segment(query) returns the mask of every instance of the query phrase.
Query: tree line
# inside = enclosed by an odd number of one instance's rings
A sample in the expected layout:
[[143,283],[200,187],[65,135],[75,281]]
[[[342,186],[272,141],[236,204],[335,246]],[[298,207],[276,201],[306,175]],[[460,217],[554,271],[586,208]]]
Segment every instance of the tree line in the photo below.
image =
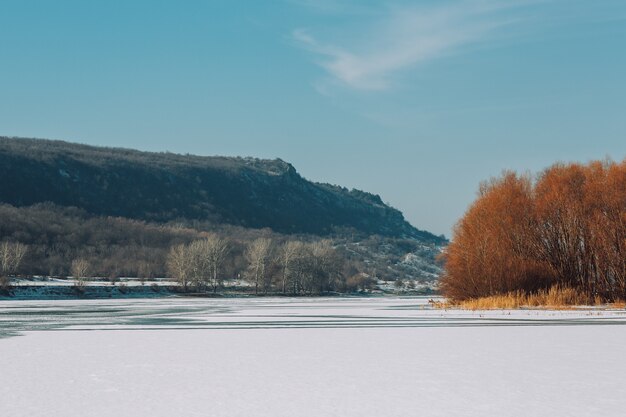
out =
[[[350,286],[345,273],[345,260],[341,258],[329,240],[316,241],[308,243],[296,240],[290,240],[279,243],[270,238],[258,238],[246,244],[244,254],[247,264],[242,277],[249,282],[253,288],[255,295],[273,293],[300,295],[323,294],[329,292],[354,290]],[[224,266],[230,255],[231,243],[228,239],[215,234],[209,234],[205,237],[192,242],[175,246],[170,250],[167,260],[169,275],[175,278],[184,290],[204,291],[209,289],[215,294],[222,284],[225,277]]]
[[452,241],[443,254],[445,269],[440,281],[443,293],[452,299],[463,300],[520,291],[529,293],[555,286],[571,288],[604,301],[626,299],[626,161],[619,163],[606,160],[587,163],[555,164],[535,177],[506,172],[500,177],[481,184],[478,197],[455,227]]
[[[360,285],[354,281],[359,277],[367,279],[358,273],[350,277],[346,277],[346,260],[340,257],[330,240],[313,241],[309,243],[291,239],[280,244],[270,238],[258,238],[245,245],[244,255],[247,262],[243,277],[254,289],[254,295],[273,293],[296,295],[318,295],[330,292],[345,292],[358,290]],[[234,241],[214,233],[207,233],[202,238],[186,244],[179,244],[170,248],[166,261],[168,276],[175,279],[183,291],[208,292],[217,293],[227,279],[234,278],[228,274],[227,264],[233,254]],[[10,286],[9,277],[16,273],[29,247],[20,243],[4,241],[0,245],[0,287],[5,292]],[[72,261],[70,272],[74,280],[76,289],[83,290],[91,273],[91,264],[86,258],[77,258]]]
[[[249,281],[248,285],[240,290],[263,294],[275,293],[300,295],[326,293],[330,291],[351,292],[373,288],[376,280],[373,276],[376,270],[343,248],[345,239],[330,240],[308,235],[282,235],[267,229],[249,229],[233,226],[184,221],[159,224],[114,217],[96,217],[76,208],[42,204],[20,208],[0,203],[0,249],[8,248],[5,252],[0,251],[0,275],[7,288],[9,276],[35,276],[72,277],[78,289],[83,288],[90,279],[108,279],[114,284],[121,277],[133,277],[148,280],[158,277],[173,277],[179,282],[181,291],[219,292],[225,280]],[[384,245],[386,240],[374,239],[363,244]],[[10,256],[14,248],[19,248],[19,261]],[[386,271],[381,265],[378,270]]]

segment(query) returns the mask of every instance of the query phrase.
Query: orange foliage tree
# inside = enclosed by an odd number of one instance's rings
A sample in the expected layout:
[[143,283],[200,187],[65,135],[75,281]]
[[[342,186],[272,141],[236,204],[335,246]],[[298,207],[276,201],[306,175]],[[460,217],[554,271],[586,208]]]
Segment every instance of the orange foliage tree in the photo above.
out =
[[510,172],[481,185],[478,197],[455,227],[452,241],[442,256],[445,268],[441,281],[441,288],[445,296],[459,300],[502,294],[513,291],[531,292],[557,284],[578,289],[591,296],[609,300],[626,297],[626,160],[620,164],[608,161],[586,164],[556,164],[544,171],[535,179]]

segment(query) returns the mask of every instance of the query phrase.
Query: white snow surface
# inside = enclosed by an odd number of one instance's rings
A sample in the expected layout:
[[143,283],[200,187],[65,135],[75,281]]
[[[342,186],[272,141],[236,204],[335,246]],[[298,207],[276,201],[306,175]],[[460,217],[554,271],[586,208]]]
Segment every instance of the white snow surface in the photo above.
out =
[[[11,286],[22,287],[40,286],[69,287],[74,286],[76,282],[73,278],[63,279],[52,277],[35,277],[30,279],[22,278],[16,278],[12,279]],[[118,278],[117,284],[123,284],[129,286],[148,286],[154,284],[160,286],[178,286],[177,282],[171,280],[160,278],[142,281],[137,278]],[[85,281],[85,285],[92,286],[104,286],[108,287],[113,285],[108,279],[99,278],[97,279],[90,279]]]
[[626,311],[587,309],[564,311],[447,311],[430,309],[426,298],[208,299],[171,298],[143,300],[0,301],[0,416],[65,417],[82,416],[348,416],[623,416],[626,405],[626,362],[624,358]]

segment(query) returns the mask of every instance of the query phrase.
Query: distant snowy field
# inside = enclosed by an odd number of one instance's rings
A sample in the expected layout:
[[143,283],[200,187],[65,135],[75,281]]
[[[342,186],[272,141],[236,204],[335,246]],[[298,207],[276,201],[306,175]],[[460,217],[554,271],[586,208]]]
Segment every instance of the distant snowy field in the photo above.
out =
[[626,408],[625,311],[446,311],[430,309],[426,298],[210,299],[171,298],[140,300],[0,301],[0,417],[166,416],[360,416],[623,416]]

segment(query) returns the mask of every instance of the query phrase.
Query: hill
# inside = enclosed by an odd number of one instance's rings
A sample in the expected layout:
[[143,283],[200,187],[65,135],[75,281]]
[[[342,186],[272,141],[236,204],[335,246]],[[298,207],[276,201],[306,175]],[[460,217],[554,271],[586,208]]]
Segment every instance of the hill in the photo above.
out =
[[0,137],[0,202],[20,207],[47,202],[60,206],[73,206],[97,216],[113,216],[153,222],[192,220],[254,228],[269,228],[282,234],[305,233],[323,236],[349,230],[369,235],[409,238],[437,244],[443,243],[443,239],[415,228],[404,219],[401,212],[383,203],[380,197],[363,191],[309,181],[300,176],[292,165],[279,159],[272,160],[232,157],[209,157],[97,147],[57,141]]
[[[0,137],[0,242],[17,242],[29,247],[16,274],[25,277],[36,275],[62,277],[70,275],[74,260],[87,260],[93,277],[107,277],[114,281],[120,277],[168,277],[166,260],[172,247],[200,239],[214,232],[230,241],[229,256],[222,275],[227,278],[247,277],[250,273],[246,250],[255,239],[270,238],[278,249],[291,240],[311,244],[331,237],[335,249],[342,259],[339,274],[343,291],[359,288],[367,290],[375,280],[418,280],[418,286],[407,284],[407,288],[434,288],[441,269],[434,261],[446,240],[411,226],[399,211],[383,203],[379,196],[362,191],[308,181],[298,174],[292,165],[281,160],[263,160],[251,158],[207,157],[96,147],[57,141]],[[272,280],[280,279],[278,270],[271,270]]]

